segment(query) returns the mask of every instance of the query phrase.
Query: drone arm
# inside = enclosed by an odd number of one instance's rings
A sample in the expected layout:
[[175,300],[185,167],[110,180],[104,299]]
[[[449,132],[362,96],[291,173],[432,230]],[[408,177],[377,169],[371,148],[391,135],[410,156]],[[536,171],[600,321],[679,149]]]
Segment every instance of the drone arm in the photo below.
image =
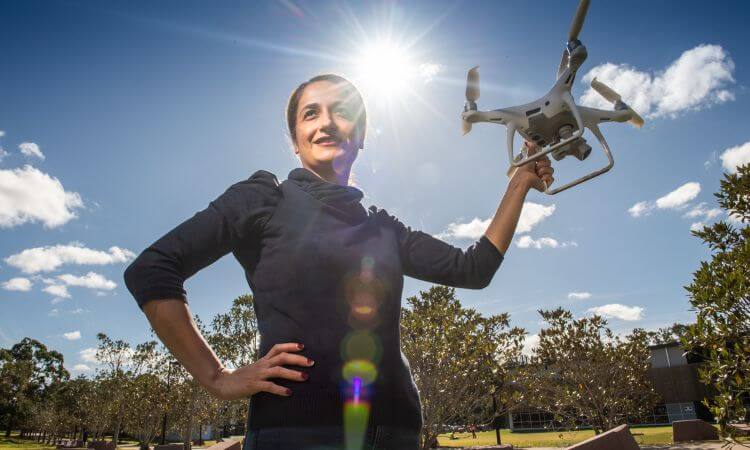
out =
[[608,159],[608,164],[604,167],[600,169],[571,182],[551,190],[549,189],[545,190],[545,194],[553,195],[589,180],[602,174],[610,170],[614,164],[614,160],[607,142],[596,124],[594,124],[588,127],[597,138],[605,153]]

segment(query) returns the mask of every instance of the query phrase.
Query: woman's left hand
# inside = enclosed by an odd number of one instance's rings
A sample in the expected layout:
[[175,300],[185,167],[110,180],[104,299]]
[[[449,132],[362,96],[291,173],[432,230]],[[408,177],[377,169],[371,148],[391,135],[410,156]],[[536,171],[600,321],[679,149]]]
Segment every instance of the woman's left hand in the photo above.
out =
[[[530,188],[534,188],[538,191],[543,192],[553,183],[554,179],[553,174],[555,169],[551,167],[551,162],[547,156],[539,158],[535,163],[529,163],[519,167],[515,176],[522,177],[522,181],[525,181]],[[536,144],[532,142],[526,141],[524,145],[528,156],[535,154],[538,150]]]

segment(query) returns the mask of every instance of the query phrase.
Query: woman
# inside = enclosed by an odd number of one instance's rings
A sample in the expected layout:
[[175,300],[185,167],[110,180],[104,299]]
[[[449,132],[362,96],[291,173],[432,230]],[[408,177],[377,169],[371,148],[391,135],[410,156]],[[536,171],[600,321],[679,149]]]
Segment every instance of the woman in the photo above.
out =
[[[288,131],[302,166],[291,171],[287,180],[279,184],[273,174],[260,170],[246,180],[235,184],[208,206],[151,245],[125,270],[125,282],[161,340],[194,378],[213,394],[223,399],[251,398],[245,449],[344,448],[361,448],[417,449],[422,423],[419,396],[400,348],[399,321],[403,275],[441,284],[478,289],[488,285],[510,244],[528,189],[542,189],[553,180],[549,160],[524,166],[512,177],[504,197],[483,238],[465,251],[408,227],[378,208],[361,206],[362,192],[348,185],[352,166],[364,143],[366,118],[362,96],[348,80],[336,75],[320,75],[300,85],[291,95],[287,108]],[[183,281],[230,251],[243,267],[254,296],[254,305],[261,337],[259,361],[234,370],[225,368],[192,322]]]

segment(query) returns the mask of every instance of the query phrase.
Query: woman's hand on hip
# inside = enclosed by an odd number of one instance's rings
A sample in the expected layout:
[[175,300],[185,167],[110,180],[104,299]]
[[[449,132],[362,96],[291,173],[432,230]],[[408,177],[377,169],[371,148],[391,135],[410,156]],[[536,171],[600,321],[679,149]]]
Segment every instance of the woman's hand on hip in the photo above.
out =
[[301,355],[290,353],[302,350],[303,345],[295,343],[277,344],[264,356],[254,363],[234,370],[222,368],[216,376],[210,388],[213,394],[225,400],[245,398],[259,392],[267,392],[281,396],[291,396],[293,391],[268,380],[274,378],[281,378],[296,381],[305,381],[309,377],[306,373],[285,368],[283,365],[293,365],[305,367],[311,367],[315,362]]

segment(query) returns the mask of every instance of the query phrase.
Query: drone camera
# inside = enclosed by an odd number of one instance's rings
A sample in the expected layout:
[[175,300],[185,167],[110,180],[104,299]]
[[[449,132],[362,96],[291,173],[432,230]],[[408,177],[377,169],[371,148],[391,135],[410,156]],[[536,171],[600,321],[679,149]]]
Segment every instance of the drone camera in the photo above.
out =
[[580,161],[585,160],[590,155],[592,148],[586,141],[584,138],[580,138],[568,144],[553,151],[552,154],[553,158],[558,162],[567,156],[572,155]]

